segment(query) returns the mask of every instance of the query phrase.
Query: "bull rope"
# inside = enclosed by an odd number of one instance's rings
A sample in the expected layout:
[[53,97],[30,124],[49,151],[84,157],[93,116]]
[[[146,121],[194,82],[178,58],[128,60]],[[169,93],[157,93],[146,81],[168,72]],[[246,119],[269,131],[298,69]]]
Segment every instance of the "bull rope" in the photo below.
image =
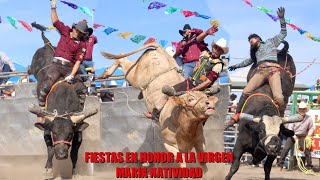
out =
[[64,82],[67,80],[62,80],[57,82],[50,88],[50,90],[46,97],[45,110],[47,110],[48,98],[51,93],[59,83]]
[[140,115],[144,116],[143,113],[140,113],[131,108],[129,104],[129,99],[128,94],[123,91],[124,92],[117,92],[119,93],[127,95],[126,96],[126,103],[129,110],[137,114],[138,115]]
[[[295,143],[295,147],[296,155],[295,155],[296,157],[298,166],[300,170],[304,173],[308,175],[311,174],[311,175],[320,176],[320,173],[317,173],[312,170],[313,169],[308,170],[304,165],[302,158],[298,155],[300,153],[298,152],[302,152],[299,149],[299,143],[298,139]],[[302,150],[305,150],[306,139],[305,141],[304,139],[304,149]]]
[[273,99],[269,96],[265,94],[260,93],[257,93],[250,95],[246,100],[244,104],[241,109],[241,113],[240,111],[241,114],[246,106],[247,102],[251,97],[256,96],[262,96],[266,97],[271,100],[271,101],[276,108],[277,110],[278,116],[280,116],[280,112],[278,107],[275,103]]

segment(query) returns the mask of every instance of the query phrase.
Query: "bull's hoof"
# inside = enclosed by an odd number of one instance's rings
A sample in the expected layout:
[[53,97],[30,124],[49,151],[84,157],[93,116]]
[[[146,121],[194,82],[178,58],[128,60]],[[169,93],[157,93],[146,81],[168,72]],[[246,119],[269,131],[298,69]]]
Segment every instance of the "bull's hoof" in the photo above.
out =
[[43,173],[44,178],[45,180],[49,180],[54,179],[53,174],[53,169],[51,168],[46,168]]

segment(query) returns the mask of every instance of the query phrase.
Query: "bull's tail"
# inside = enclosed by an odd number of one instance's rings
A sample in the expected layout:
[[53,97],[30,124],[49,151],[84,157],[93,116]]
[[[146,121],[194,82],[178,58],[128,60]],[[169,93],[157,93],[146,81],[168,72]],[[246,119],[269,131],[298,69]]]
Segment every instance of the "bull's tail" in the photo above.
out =
[[32,22],[34,23],[31,23],[32,27],[33,27],[43,32],[44,31],[48,30],[47,29],[45,26],[35,23],[37,22]]
[[280,52],[283,53],[287,53],[289,49],[289,43],[286,41],[282,41],[282,42],[284,45],[284,47],[282,48]]
[[108,59],[118,59],[126,57],[134,54],[145,49],[150,48],[148,47],[153,47],[157,48],[162,47],[159,44],[155,43],[151,43],[144,45],[144,46],[137,49],[129,53],[125,54],[116,55],[104,52],[101,52],[102,56],[103,56]]

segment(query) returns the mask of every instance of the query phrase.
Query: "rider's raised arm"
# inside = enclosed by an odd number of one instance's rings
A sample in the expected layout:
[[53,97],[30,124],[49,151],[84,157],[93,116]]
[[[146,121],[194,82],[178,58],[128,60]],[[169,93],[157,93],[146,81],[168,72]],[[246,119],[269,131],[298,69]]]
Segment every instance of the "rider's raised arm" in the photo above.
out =
[[281,29],[280,33],[274,37],[272,39],[273,43],[275,47],[278,47],[285,38],[287,36],[286,21],[285,23],[284,12],[285,11],[284,8],[279,8],[278,13]]
[[250,58],[247,59],[242,62],[233,66],[237,67],[235,68],[239,68],[246,67],[252,64],[253,62],[254,61]]
[[58,17],[56,10],[56,0],[52,0],[51,5],[51,16],[52,24],[53,24],[59,20]]

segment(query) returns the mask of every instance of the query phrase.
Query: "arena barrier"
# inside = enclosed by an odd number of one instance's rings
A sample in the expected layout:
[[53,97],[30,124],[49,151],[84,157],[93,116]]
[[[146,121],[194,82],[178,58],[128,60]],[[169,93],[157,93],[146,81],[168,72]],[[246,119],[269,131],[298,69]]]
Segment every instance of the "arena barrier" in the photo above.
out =
[[[105,171],[113,164],[84,164],[84,151],[94,151],[125,152],[129,151],[136,152],[150,152],[165,151],[160,136],[160,132],[158,126],[150,120],[141,115],[146,110],[143,100],[138,100],[139,91],[131,87],[120,87],[109,89],[115,93],[115,101],[101,103],[97,97],[92,96],[88,96],[84,107],[99,107],[99,113],[85,120],[91,125],[84,131],[84,139],[79,154],[78,167],[83,168],[81,172],[87,175],[92,175],[98,171]],[[36,120],[36,116],[28,112],[28,106],[33,103],[37,103],[35,91],[36,83],[25,83],[27,84],[15,85],[16,95],[13,99],[0,99],[0,157],[13,156],[35,156],[40,155],[45,156],[47,152],[43,137],[43,132],[33,126]],[[224,152],[224,139],[223,137],[224,123],[228,109],[227,108],[229,97],[229,85],[221,85],[221,92],[217,94],[219,101],[216,108],[219,113],[209,118],[205,125],[206,151],[215,152]],[[224,178],[225,166],[222,164],[212,163],[208,164],[209,172],[211,171],[215,178]],[[154,166],[167,166],[167,164],[150,164]]]

